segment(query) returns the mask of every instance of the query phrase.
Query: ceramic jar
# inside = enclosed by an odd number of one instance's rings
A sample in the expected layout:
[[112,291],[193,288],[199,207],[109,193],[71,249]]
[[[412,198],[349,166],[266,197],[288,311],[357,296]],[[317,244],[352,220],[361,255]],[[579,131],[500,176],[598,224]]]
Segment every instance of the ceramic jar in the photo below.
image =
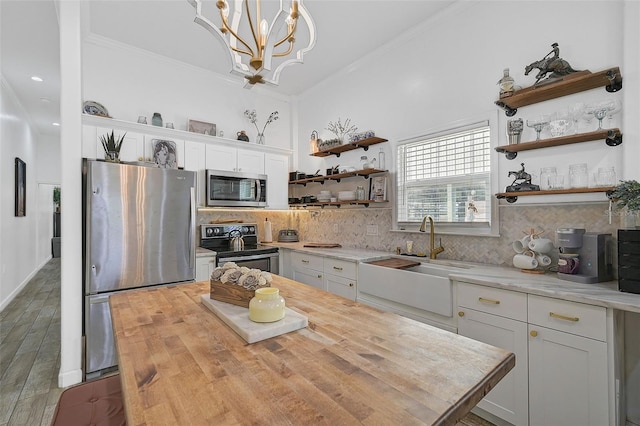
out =
[[160,113],[155,112],[153,115],[152,120],[152,125],[162,127],[163,123],[162,117]]
[[283,319],[285,315],[285,301],[283,297],[279,295],[279,289],[272,287],[265,287],[255,290],[255,295],[251,300],[249,304],[249,317],[251,321],[264,323],[269,322],[274,322]]

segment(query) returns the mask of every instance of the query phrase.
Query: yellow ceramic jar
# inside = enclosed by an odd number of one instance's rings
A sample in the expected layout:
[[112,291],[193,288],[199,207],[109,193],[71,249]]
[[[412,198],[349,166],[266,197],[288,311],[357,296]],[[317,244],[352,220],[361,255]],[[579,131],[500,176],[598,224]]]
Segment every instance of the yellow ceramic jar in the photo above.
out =
[[274,322],[283,319],[285,315],[285,299],[279,295],[279,289],[272,287],[264,287],[256,290],[255,295],[251,300],[249,304],[249,319],[255,322]]

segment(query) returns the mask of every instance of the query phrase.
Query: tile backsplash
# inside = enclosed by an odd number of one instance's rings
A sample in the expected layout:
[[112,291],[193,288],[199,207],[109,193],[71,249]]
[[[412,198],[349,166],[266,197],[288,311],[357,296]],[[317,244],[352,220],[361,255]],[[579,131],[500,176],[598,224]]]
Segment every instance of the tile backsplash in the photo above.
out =
[[[391,231],[393,223],[392,208],[368,208],[334,209],[327,208],[322,210],[262,211],[251,210],[201,211],[198,215],[199,223],[204,224],[213,220],[232,219],[258,223],[259,237],[263,237],[265,217],[272,222],[273,236],[275,240],[280,229],[298,229],[301,241],[333,243],[339,243],[344,247],[377,250],[393,253],[397,247],[406,247],[406,240],[412,240],[415,253],[428,251],[429,233]],[[565,227],[585,228],[589,232],[611,233],[615,238],[622,219],[615,212],[609,225],[607,202],[584,204],[546,205],[500,205],[500,237],[482,237],[447,235],[438,235],[436,226],[436,238],[441,238],[445,250],[437,258],[510,266],[514,253],[511,245],[514,240],[522,238],[524,231],[533,228],[556,243],[555,229]],[[557,261],[557,249],[551,256]]]

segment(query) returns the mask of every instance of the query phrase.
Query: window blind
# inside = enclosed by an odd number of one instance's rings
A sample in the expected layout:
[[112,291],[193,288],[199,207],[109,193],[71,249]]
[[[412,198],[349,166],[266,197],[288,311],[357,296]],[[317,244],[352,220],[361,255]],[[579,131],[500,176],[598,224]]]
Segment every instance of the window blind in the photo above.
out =
[[398,174],[397,187],[398,222],[420,222],[425,215],[431,215],[437,222],[489,222],[491,217],[490,188],[490,129],[487,122],[469,128],[452,130],[433,137],[423,137],[398,146],[397,165]]

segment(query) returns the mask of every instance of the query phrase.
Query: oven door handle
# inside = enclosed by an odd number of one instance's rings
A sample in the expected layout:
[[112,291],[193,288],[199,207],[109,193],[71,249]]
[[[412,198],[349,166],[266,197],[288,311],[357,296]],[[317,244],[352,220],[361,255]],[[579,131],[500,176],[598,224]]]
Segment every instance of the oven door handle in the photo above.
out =
[[253,260],[269,258],[278,257],[279,254],[276,252],[277,253],[260,254],[248,256],[230,257],[218,257],[218,261],[229,262],[233,262],[247,260]]

